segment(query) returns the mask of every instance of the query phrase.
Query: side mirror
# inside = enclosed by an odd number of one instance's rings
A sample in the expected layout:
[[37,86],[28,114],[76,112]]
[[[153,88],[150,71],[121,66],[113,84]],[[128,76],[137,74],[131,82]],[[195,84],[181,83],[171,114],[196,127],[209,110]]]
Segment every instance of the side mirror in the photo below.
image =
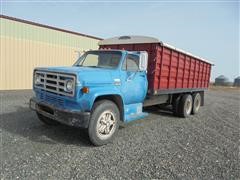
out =
[[148,59],[148,53],[145,51],[141,51],[140,54],[139,69],[141,71],[147,71]]

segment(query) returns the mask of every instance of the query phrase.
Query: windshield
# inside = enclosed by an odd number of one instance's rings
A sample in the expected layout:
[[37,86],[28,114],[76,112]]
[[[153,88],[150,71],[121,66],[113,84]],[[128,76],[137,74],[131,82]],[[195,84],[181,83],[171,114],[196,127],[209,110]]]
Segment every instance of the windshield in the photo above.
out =
[[104,68],[117,68],[122,56],[122,53],[117,51],[89,51],[80,57],[74,65],[75,66],[91,67]]

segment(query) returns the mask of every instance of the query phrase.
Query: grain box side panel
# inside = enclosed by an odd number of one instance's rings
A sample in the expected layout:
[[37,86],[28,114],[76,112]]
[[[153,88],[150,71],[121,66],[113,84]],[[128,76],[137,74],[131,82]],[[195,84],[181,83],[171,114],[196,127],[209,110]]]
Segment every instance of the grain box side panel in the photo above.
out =
[[162,58],[161,67],[161,73],[159,77],[154,77],[156,78],[154,79],[159,78],[160,82],[159,87],[159,89],[167,89],[168,87],[169,74],[170,70],[170,65],[171,53],[170,49],[166,48],[163,48]]
[[185,55],[181,53],[179,53],[178,64],[178,68],[176,84],[176,88],[183,88],[183,83],[184,71]]
[[210,78],[211,70],[211,66],[212,65],[208,64],[208,69],[207,76],[206,85],[207,89],[209,86]]
[[100,48],[104,48],[119,49],[133,51],[147,51],[149,59],[148,60],[148,70],[147,74],[148,80],[148,88],[151,92],[171,89],[172,90],[177,89],[208,88],[209,84],[211,68],[211,64],[203,61],[195,57],[190,56],[182,52],[177,51],[174,49],[169,48],[157,43],[147,44],[130,44],[112,45],[108,45],[100,46]]
[[190,57],[189,57],[185,55],[186,56],[185,59],[184,71],[183,84],[183,88],[188,88],[188,82],[190,81],[188,81],[190,73],[190,66],[191,64]]
[[155,71],[155,73],[152,81],[154,82],[154,86],[151,86],[151,89],[156,90],[160,89],[161,84],[162,64],[163,61],[161,60],[163,59],[164,47],[162,46],[158,46],[156,50],[156,62],[154,63],[152,63],[152,67]]
[[171,54],[170,65],[169,70],[168,85],[168,89],[175,89],[176,87],[177,69],[178,71],[178,59],[179,53],[177,51],[171,50]]

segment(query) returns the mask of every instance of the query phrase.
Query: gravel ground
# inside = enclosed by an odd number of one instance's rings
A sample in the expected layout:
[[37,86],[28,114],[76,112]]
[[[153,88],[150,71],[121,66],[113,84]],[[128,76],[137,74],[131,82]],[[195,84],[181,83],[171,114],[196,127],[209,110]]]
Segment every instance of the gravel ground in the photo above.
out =
[[32,91],[21,91],[1,92],[1,145],[1,179],[106,179],[240,179],[240,159],[239,146],[240,142],[239,138],[240,122],[239,112],[240,92],[231,90],[215,90],[207,91],[205,98],[205,106],[201,110],[199,114],[186,119],[173,117],[171,113],[165,112],[154,108],[148,109],[149,113],[148,118],[130,123],[126,125],[121,126],[117,137],[113,143],[100,147],[96,147],[92,146],[83,130],[62,125],[57,127],[49,127],[41,123],[37,118],[34,112],[30,111],[28,107],[28,100],[32,95]]

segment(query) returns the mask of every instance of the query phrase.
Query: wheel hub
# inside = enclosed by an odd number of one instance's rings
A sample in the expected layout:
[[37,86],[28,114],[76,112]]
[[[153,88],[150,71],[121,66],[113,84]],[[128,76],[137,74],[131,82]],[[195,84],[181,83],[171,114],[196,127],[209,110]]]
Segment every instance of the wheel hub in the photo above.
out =
[[106,139],[111,136],[114,132],[116,127],[115,128],[116,120],[115,115],[110,111],[104,111],[99,117],[97,125],[97,135],[102,139]]

